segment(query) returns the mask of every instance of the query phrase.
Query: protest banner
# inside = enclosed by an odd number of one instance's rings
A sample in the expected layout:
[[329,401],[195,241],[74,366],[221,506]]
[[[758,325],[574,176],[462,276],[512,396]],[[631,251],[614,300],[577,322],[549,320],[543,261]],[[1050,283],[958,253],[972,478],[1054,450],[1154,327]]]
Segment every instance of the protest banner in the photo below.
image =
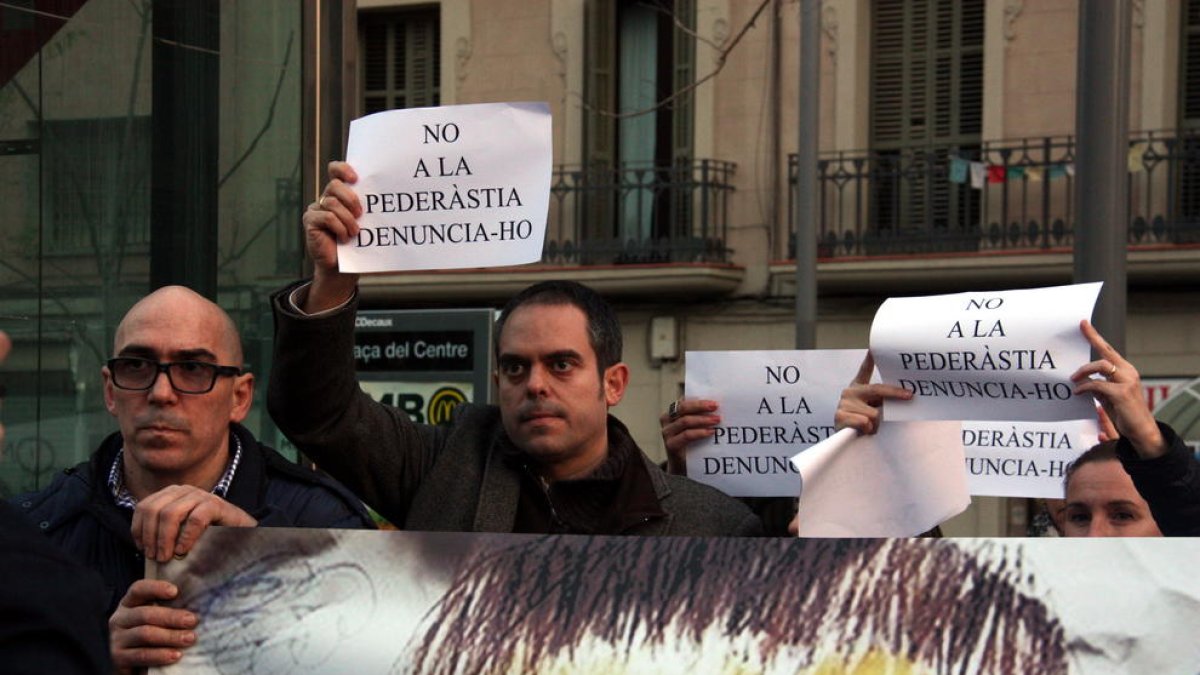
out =
[[551,119],[546,103],[492,103],[383,111],[351,122],[346,158],[360,177],[353,187],[363,207],[358,235],[337,248],[340,271],[357,273],[498,266],[535,262],[541,259],[548,211],[551,174]]
[[1095,413],[1091,397],[1074,395],[1070,374],[1090,360],[1090,347],[1078,329],[1081,320],[1089,318],[1100,290],[1100,282],[1048,288],[964,293],[914,298],[889,298],[876,313],[871,330],[870,347],[883,382],[903,387],[915,393],[911,401],[888,401],[886,416],[889,421],[926,420],[999,420],[1050,421],[1093,418]]
[[871,350],[882,381],[914,392],[911,401],[887,400],[882,423],[876,436],[862,437],[849,432],[793,459],[804,486],[799,505],[801,536],[912,536],[965,509],[971,495],[1061,497],[1066,466],[1097,440],[1098,427],[1092,398],[1074,395],[1070,376],[1090,359],[1090,348],[1078,327],[1092,313],[1101,283],[1029,290],[976,292],[916,298],[890,298],[878,309],[871,330]]
[[685,393],[688,397],[717,400],[721,421],[713,436],[693,443],[687,452],[687,470],[689,478],[709,484],[733,496],[796,496],[800,487],[799,474],[788,460],[793,454],[827,438],[834,430],[833,421],[841,390],[852,380],[866,352],[861,350],[689,351],[686,355]]
[[1064,498],[1065,470],[1078,456],[1098,442],[1099,426],[1096,419],[1053,422],[962,422],[961,427],[961,441],[964,449],[969,493],[973,495],[994,496]]
[[177,665],[152,671],[173,674],[650,672],[685,675],[710,672],[1085,673],[1193,673],[1200,656],[1193,628],[1200,623],[1200,581],[1192,565],[1200,556],[1200,539],[1011,540],[643,538],[212,527],[187,556],[151,570],[180,588],[173,604],[198,613],[197,638]]

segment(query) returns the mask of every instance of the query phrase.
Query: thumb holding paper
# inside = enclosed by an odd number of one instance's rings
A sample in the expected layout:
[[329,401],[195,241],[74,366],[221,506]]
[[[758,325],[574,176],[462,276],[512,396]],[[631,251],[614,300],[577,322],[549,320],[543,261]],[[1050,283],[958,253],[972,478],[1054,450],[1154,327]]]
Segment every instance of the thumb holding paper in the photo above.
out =
[[874,361],[869,351],[850,386],[843,390],[835,415],[835,427],[839,429],[849,428],[857,430],[861,434],[873,434],[877,432],[882,418],[882,405],[885,400],[908,400],[912,398],[912,392],[901,387],[877,383],[870,385],[870,379],[874,370]]

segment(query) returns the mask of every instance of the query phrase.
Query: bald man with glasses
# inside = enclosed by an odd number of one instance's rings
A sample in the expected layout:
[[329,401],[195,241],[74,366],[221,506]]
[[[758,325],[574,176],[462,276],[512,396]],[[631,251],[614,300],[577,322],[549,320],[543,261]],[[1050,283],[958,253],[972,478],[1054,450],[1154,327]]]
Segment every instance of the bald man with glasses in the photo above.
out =
[[106,407],[116,420],[120,431],[105,439],[89,461],[64,471],[44,490],[14,499],[30,520],[70,555],[101,573],[110,591],[109,622],[112,656],[118,671],[174,663],[195,640],[196,617],[184,610],[155,605],[174,597],[178,589],[165,581],[141,579],[146,557],[163,562],[186,554],[209,525],[344,528],[374,527],[360,502],[333,480],[290,462],[257,440],[240,424],[250,412],[255,377],[243,369],[243,353],[237,329],[223,309],[184,287],[164,287],[142,299],[123,317],[114,338],[114,355],[101,370]]

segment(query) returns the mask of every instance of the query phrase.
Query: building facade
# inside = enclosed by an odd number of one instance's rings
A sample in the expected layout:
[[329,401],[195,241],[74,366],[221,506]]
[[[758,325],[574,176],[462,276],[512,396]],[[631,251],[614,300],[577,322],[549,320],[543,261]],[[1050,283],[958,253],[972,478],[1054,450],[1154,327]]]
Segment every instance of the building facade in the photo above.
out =
[[[296,226],[299,210],[320,189],[324,161],[340,156],[347,120],[381,109],[498,101],[548,101],[553,112],[555,165],[546,248],[542,263],[521,268],[371,276],[361,282],[366,307],[495,307],[529,282],[566,276],[595,286],[620,308],[632,378],[627,398],[616,410],[645,450],[662,458],[657,414],[682,393],[687,349],[792,349],[794,342],[793,186],[798,142],[799,2],[781,0],[454,0],[266,3],[212,2],[220,42],[215,91],[205,98],[218,117],[215,165],[215,213],[195,228],[216,242],[211,287],[247,332],[252,364],[266,375],[266,292],[304,270]],[[825,0],[821,5],[818,348],[865,348],[873,312],[889,296],[1069,284],[1075,228],[1073,159],[1078,3],[1067,0]],[[0,86],[0,139],[34,139],[34,151],[4,156],[4,204],[23,204],[21,227],[4,226],[5,257],[22,269],[0,269],[6,329],[16,333],[18,349],[8,373],[36,384],[10,387],[5,421],[17,421],[0,477],[24,487],[79,454],[107,424],[97,403],[98,363],[119,314],[155,280],[154,259],[171,260],[167,236],[144,219],[140,235],[121,209],[155,210],[138,167],[109,165],[89,171],[96,196],[79,202],[57,184],[72,175],[47,148],[53,137],[76,149],[67,120],[93,118],[91,155],[141,155],[154,168],[161,81],[137,56],[170,41],[131,29],[145,19],[115,0],[88,0]],[[1131,35],[1127,356],[1161,392],[1200,374],[1200,146],[1193,131],[1200,118],[1200,2],[1133,2]],[[978,499],[970,511],[946,526],[950,534],[997,535],[1024,531],[1025,500]],[[71,257],[55,237],[73,237],[91,247],[82,258]],[[116,180],[149,205],[120,200],[104,181]],[[64,434],[70,453],[46,451],[50,430]],[[140,125],[149,127],[145,150],[131,141]],[[258,431],[279,442],[266,419]]]
[[[553,110],[556,165],[547,246],[542,264],[514,270],[375,276],[363,281],[365,302],[378,306],[496,304],[515,289],[539,279],[565,275],[596,286],[620,306],[632,375],[629,395],[616,411],[646,450],[662,453],[656,413],[681,394],[687,349],[792,349],[794,342],[793,184],[798,133],[799,3],[769,0],[553,1],[446,0],[441,3],[365,0],[359,2],[359,110],[376,110],[383,25],[434,30],[421,62],[437,57],[420,104],[545,99]],[[827,0],[821,4],[820,200],[817,347],[865,348],[873,312],[889,296],[1070,284],[1072,280],[1073,218],[1077,3],[1067,1]],[[1149,0],[1133,4],[1131,61],[1127,355],[1142,371],[1154,397],[1200,374],[1200,204],[1194,182],[1193,99],[1200,101],[1199,4]],[[982,499],[946,528],[952,534],[996,535],[1023,531],[1028,505],[1023,500]],[[984,168],[983,184],[972,187],[971,164]]]

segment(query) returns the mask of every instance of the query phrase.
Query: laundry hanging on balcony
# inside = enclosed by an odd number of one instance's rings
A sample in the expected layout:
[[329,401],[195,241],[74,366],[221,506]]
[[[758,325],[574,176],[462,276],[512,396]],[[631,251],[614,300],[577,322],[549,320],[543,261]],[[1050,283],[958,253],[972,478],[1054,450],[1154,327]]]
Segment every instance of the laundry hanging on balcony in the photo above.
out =
[[952,157],[950,162],[949,179],[952,183],[956,183],[961,184],[966,182],[968,177],[970,164],[967,160],[957,157]]
[[980,162],[970,162],[971,187],[977,189],[983,189],[986,182],[987,172],[987,168],[985,164]]
[[1144,157],[1148,149],[1149,144],[1145,142],[1136,142],[1131,145],[1128,152],[1127,164],[1129,173],[1139,173],[1145,170],[1145,166]]
[[[983,189],[986,184],[1026,180],[1032,182],[1040,182],[1048,178],[1052,180],[1074,175],[1074,164],[1058,164],[1043,166],[998,165],[972,161],[960,157],[950,156],[947,174],[950,183],[961,184],[969,183],[973,189]],[[1145,152],[1144,146],[1137,154],[1135,163],[1134,148],[1131,147],[1129,162],[1130,172],[1144,171],[1142,156]]]

